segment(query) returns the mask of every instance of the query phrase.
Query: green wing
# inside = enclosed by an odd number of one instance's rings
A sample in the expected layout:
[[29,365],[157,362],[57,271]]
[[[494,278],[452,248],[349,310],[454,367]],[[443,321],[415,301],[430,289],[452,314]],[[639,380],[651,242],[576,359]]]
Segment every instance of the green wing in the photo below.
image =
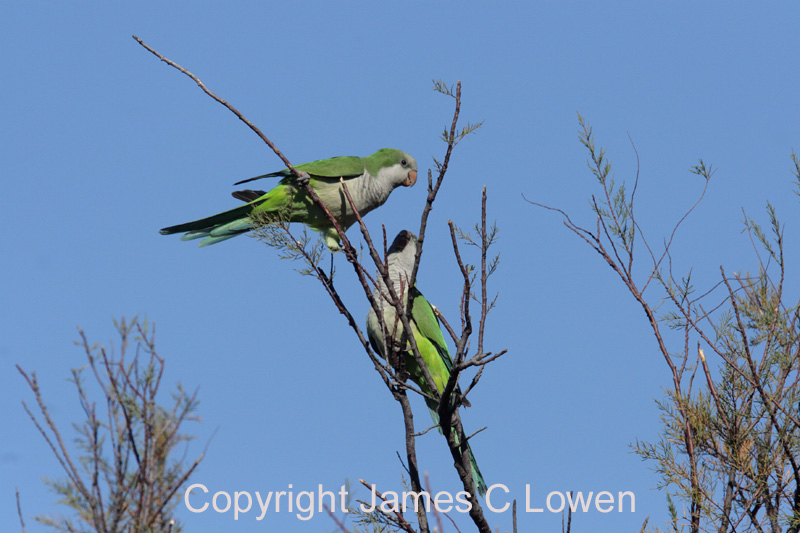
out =
[[[306,172],[313,177],[328,178],[337,178],[341,177],[348,179],[362,175],[365,171],[364,162],[361,157],[353,156],[343,156],[320,160],[301,164],[294,167],[298,170]],[[237,185],[264,178],[277,177],[287,177],[291,176],[291,172],[288,168],[280,171],[262,175],[240,181],[233,185]]]
[[343,177],[348,178],[362,175],[365,171],[364,161],[361,157],[351,156],[343,156],[310,162],[300,165],[297,168],[308,173],[313,176],[334,178]]
[[[411,291],[410,295],[413,299],[412,308],[412,316],[419,333],[429,342],[434,346],[446,369],[447,375],[445,382],[452,370],[452,361],[438,320],[432,307],[419,290],[414,287]],[[436,362],[425,360],[429,367]]]
[[[446,346],[439,322],[432,307],[418,290],[414,286],[410,295],[413,299],[412,308],[413,328],[420,353],[428,368],[429,373],[435,382],[440,393],[443,391],[452,371],[453,363]],[[487,486],[480,471],[470,446],[466,444],[474,483],[479,494],[485,495]],[[415,362],[412,354],[406,358],[408,371],[414,376],[414,371],[419,372],[415,380],[426,393],[425,380]],[[434,402],[426,399],[426,404],[435,423],[439,424],[438,405]],[[465,401],[465,406],[470,404]]]

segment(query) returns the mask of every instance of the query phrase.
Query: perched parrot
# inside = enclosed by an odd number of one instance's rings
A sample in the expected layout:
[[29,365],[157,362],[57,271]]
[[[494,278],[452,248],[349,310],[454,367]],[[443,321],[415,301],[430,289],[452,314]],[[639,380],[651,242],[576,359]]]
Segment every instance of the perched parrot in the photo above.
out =
[[[449,379],[453,364],[442,333],[439,322],[431,305],[416,287],[409,288],[408,284],[414,264],[418,241],[415,235],[408,231],[404,230],[397,235],[388,251],[388,264],[389,276],[396,295],[402,295],[403,306],[407,306],[409,294],[412,299],[409,323],[420,354],[439,393],[443,391]],[[378,275],[378,285],[372,295],[381,307],[384,323],[392,338],[399,340],[403,333],[403,326],[400,322],[395,308],[389,301],[390,297],[382,278]],[[386,360],[386,352],[384,342],[384,335],[377,315],[371,306],[367,318],[367,332],[372,348]],[[427,394],[433,393],[410,348],[405,354],[405,367],[413,381]],[[467,446],[474,484],[479,494],[485,495],[487,488],[468,443]],[[425,399],[434,423],[439,424],[437,403],[427,398]],[[465,398],[464,405],[469,405]]]
[[[345,195],[339,180],[344,179],[357,210],[362,216],[383,204],[397,186],[413,186],[416,181],[418,168],[415,159],[405,152],[396,149],[384,148],[365,158],[351,156],[330,158],[297,165],[296,170],[309,174],[309,184],[334,216],[345,231],[357,220]],[[279,171],[240,181],[236,185],[263,178],[281,177],[279,184],[268,192],[248,189],[231,193],[234,197],[247,203],[236,208],[202,219],[161,229],[160,234],[186,233],[180,239],[187,240],[202,238],[199,246],[207,246],[237,236],[256,227],[250,215],[265,214],[281,220],[304,223],[323,234],[329,249],[334,252],[340,249],[338,233],[323,212],[308,195],[289,169]]]

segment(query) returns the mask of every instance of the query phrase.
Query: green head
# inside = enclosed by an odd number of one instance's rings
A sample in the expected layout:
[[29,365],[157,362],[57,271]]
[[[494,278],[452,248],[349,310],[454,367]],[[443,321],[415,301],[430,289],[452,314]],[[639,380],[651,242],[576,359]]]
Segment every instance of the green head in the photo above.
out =
[[397,185],[412,186],[416,183],[418,169],[416,160],[412,156],[405,152],[400,150],[389,148],[384,148],[365,158],[365,166],[367,171],[373,176],[377,176],[381,171],[390,173],[392,178],[398,180]]

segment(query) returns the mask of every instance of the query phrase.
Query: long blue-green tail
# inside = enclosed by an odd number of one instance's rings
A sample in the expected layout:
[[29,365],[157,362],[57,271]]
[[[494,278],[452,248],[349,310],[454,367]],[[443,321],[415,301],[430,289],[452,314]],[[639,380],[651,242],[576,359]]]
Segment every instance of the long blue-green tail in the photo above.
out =
[[177,233],[185,233],[180,240],[191,240],[203,238],[199,245],[203,247],[232,238],[251,230],[254,226],[250,215],[257,206],[267,201],[264,191],[257,191],[246,190],[233,192],[233,196],[248,203],[230,210],[198,220],[161,229],[160,232],[163,236]]
[[[487,486],[478,466],[476,460],[468,442],[467,444],[467,448],[473,480],[476,490],[481,496],[485,496],[487,490]],[[433,420],[436,425],[439,432],[442,433],[441,428],[437,426],[439,425],[438,405],[434,402],[426,398],[426,404]],[[456,442],[458,442],[458,436],[456,435]],[[456,433],[454,429],[452,433]]]
[[481,496],[485,496],[487,490],[487,486],[478,466],[476,460],[469,444],[467,443],[468,452],[470,464],[472,472],[473,480],[477,491]]

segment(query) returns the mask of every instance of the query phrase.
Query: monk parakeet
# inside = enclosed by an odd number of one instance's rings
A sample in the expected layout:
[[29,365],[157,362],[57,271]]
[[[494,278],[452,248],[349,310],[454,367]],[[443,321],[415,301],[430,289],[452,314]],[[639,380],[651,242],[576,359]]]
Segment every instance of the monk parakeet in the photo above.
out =
[[[345,231],[357,220],[343,191],[339,179],[344,179],[357,210],[362,216],[383,204],[395,188],[401,185],[412,186],[416,181],[418,168],[415,159],[405,152],[395,149],[385,148],[367,157],[336,157],[302,164],[295,167],[298,171],[308,173],[309,183]],[[281,177],[279,184],[268,192],[248,189],[231,193],[234,197],[248,203],[236,208],[199,220],[161,229],[160,234],[186,233],[180,239],[187,240],[202,238],[199,246],[207,246],[236,236],[253,229],[255,225],[251,215],[264,214],[277,220],[304,223],[323,234],[329,249],[334,252],[340,249],[338,233],[323,212],[310,198],[291,171],[286,169],[240,181],[236,185],[262,178]]]
[[[412,299],[411,314],[408,318],[417,347],[438,392],[442,393],[449,379],[453,364],[438,320],[432,307],[417,288],[408,286],[414,263],[418,241],[415,235],[405,229],[397,235],[388,251],[388,273],[396,295],[402,297],[403,307],[407,308],[409,294]],[[390,302],[390,297],[382,277],[378,276],[378,283],[373,296],[381,307],[385,327],[391,338],[399,341],[403,333],[403,326],[397,314],[396,308]],[[385,338],[376,312],[370,307],[367,318],[367,333],[373,349],[385,359],[387,351],[384,342]],[[428,383],[414,356],[410,346],[405,356],[405,367],[414,383],[426,394],[433,394],[432,388]],[[467,445],[472,474],[476,489],[483,496],[486,492],[487,488],[468,443]],[[439,424],[438,407],[436,402],[426,398],[426,403],[435,424]],[[464,405],[469,405],[465,398]]]

